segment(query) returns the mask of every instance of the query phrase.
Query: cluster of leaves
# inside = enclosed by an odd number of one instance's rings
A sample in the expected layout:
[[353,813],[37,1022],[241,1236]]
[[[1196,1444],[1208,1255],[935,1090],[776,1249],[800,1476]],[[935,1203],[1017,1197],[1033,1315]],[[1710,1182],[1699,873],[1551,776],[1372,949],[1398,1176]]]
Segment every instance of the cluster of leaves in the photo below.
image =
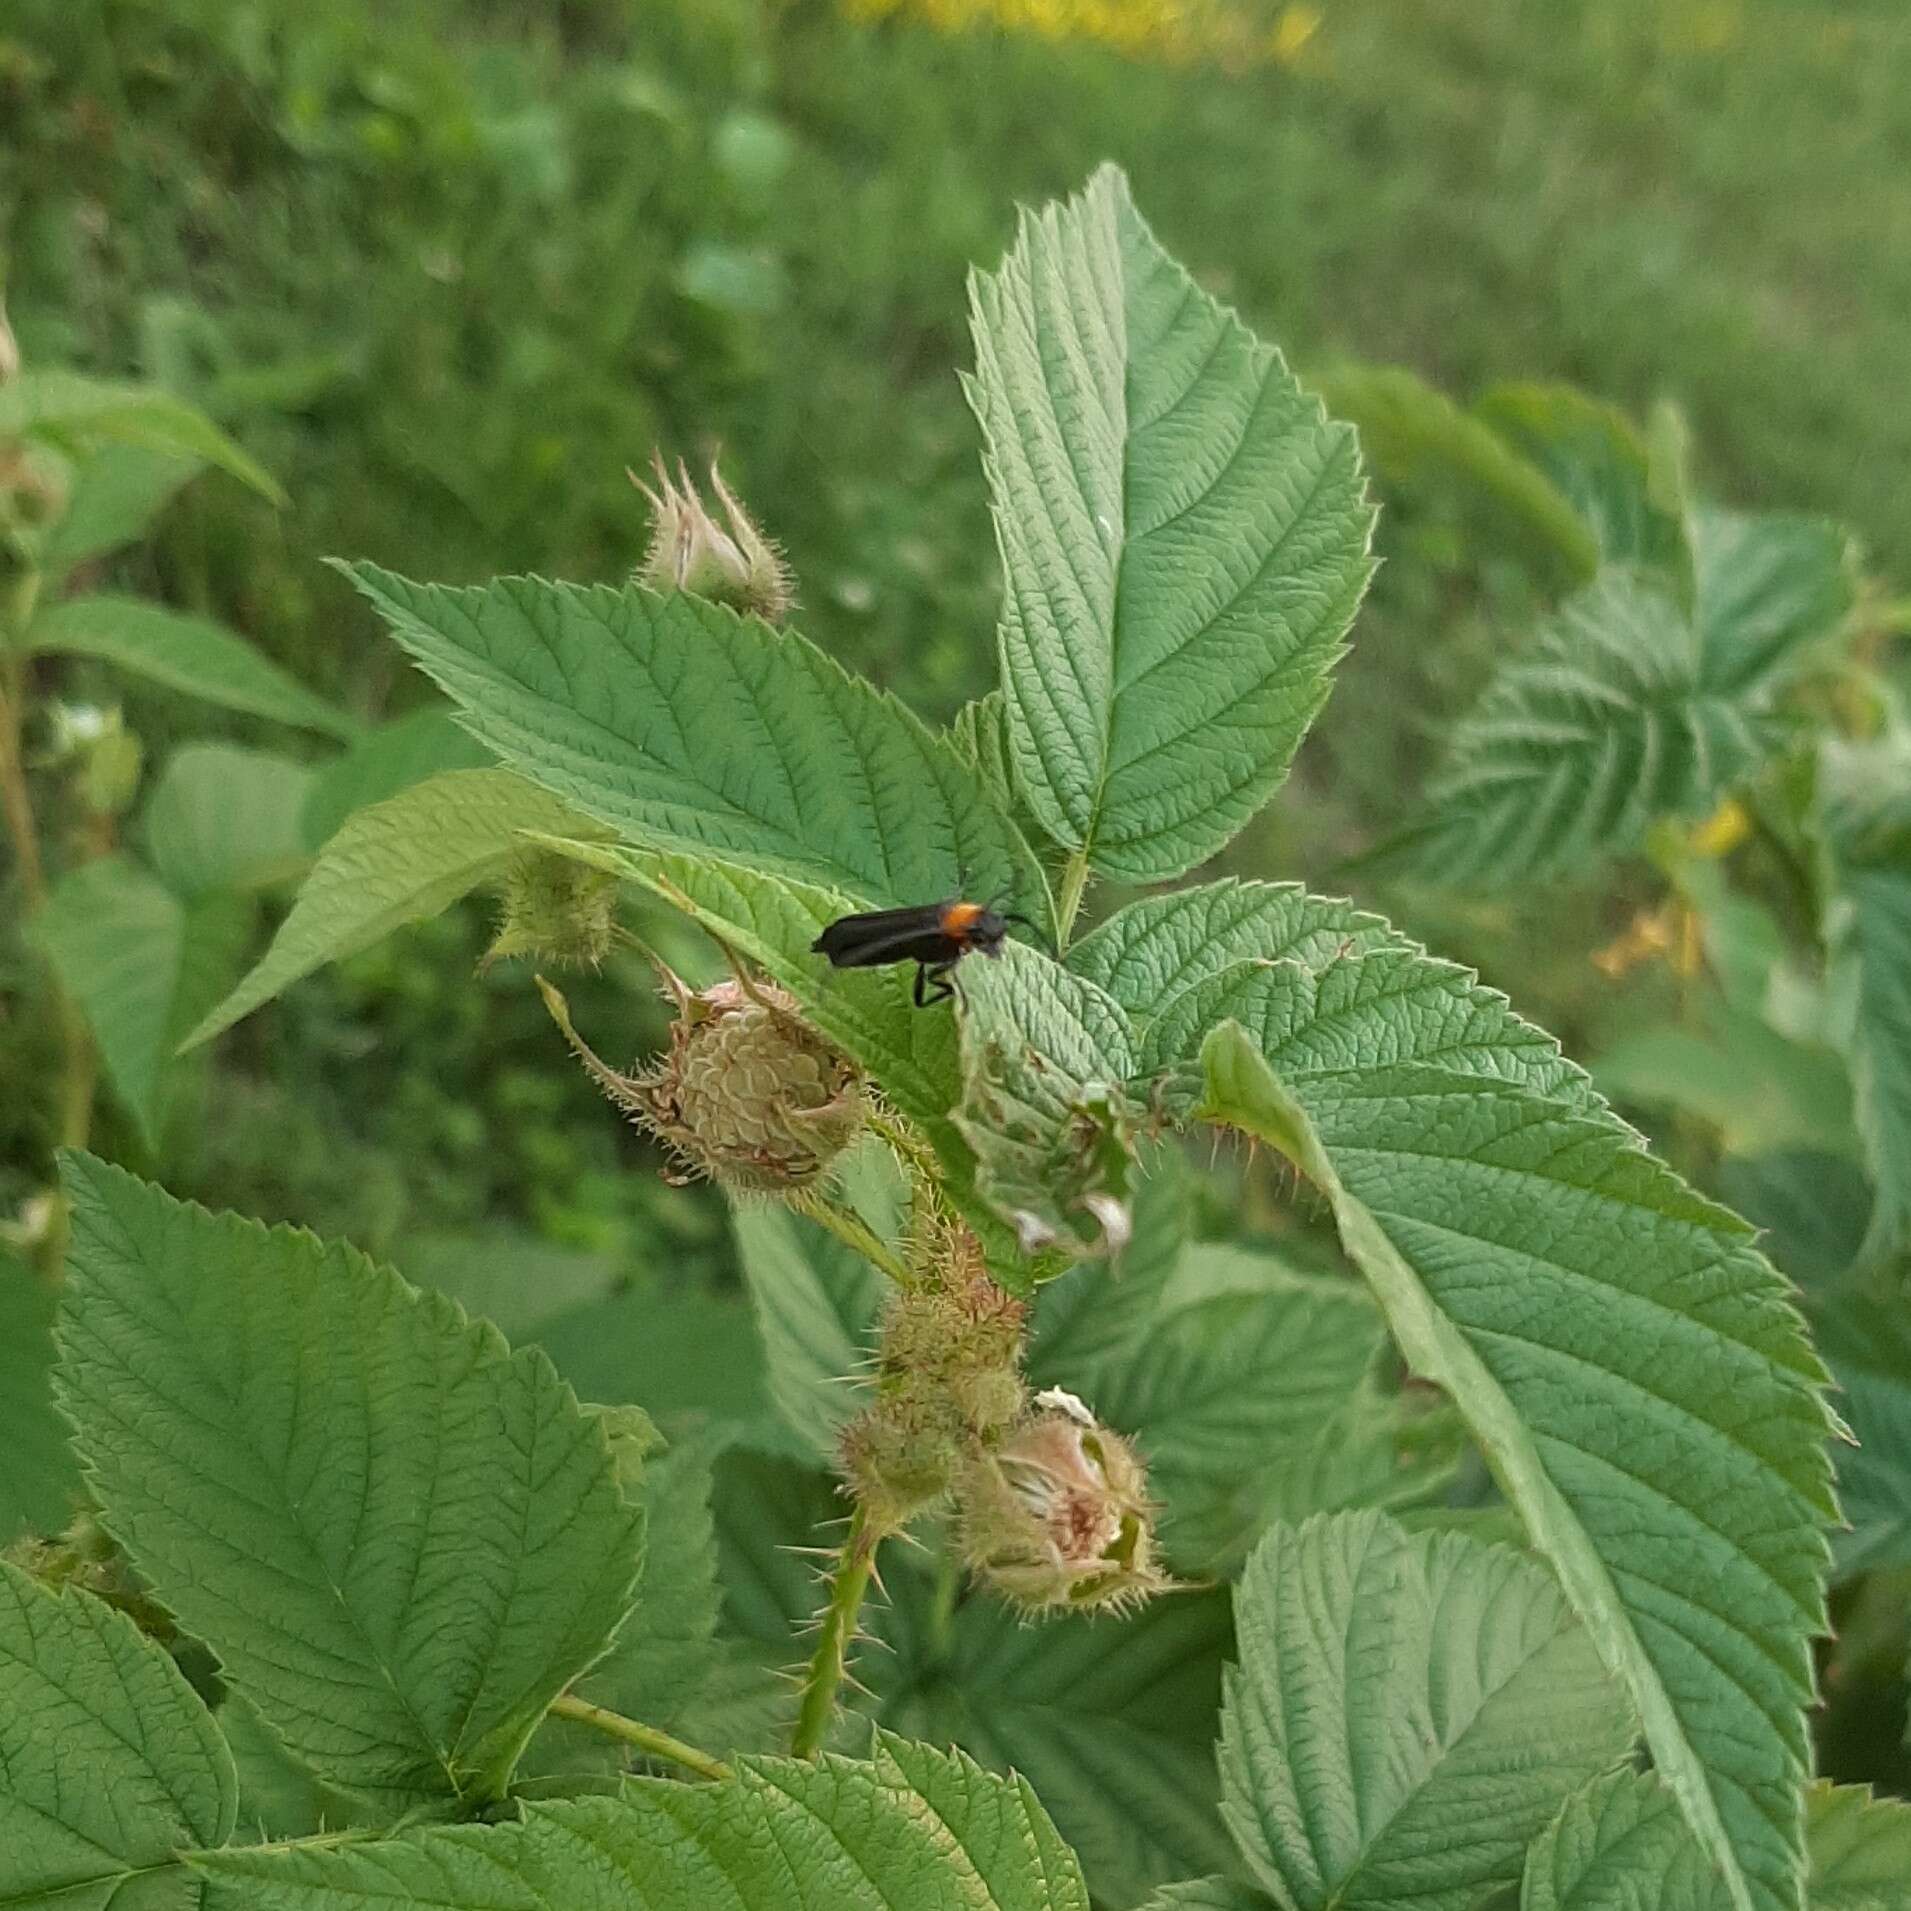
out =
[[[1734,484],[1824,500],[1901,556],[1905,428],[1873,395],[1905,382],[1901,265],[1865,242],[1889,221],[1906,111],[1897,23],[1885,14],[1744,9],[1729,24],[1732,85],[1722,87],[1704,6],[1568,1],[1564,21],[1542,21],[1518,0],[1480,0],[1464,17],[1197,0],[1151,10],[1119,0],[1039,8],[1058,33],[937,32],[913,5],[765,6],[754,0],[573,0],[560,18],[506,19],[446,0],[332,0],[321,17],[254,0],[120,16],[55,0],[15,0],[0,45],[0,107],[9,117],[8,287],[30,358],[154,376],[243,434],[301,502],[300,521],[274,533],[233,499],[202,499],[166,527],[164,573],[254,614],[278,654],[327,687],[356,682],[364,625],[307,562],[311,552],[366,552],[397,568],[465,578],[504,566],[567,576],[613,575],[629,543],[621,461],[589,448],[720,442],[804,572],[811,633],[923,700],[957,697],[974,678],[968,619],[989,611],[983,504],[947,370],[959,328],[948,294],[966,262],[997,245],[1007,207],[1077,180],[1113,144],[1185,254],[1296,348],[1381,354],[1475,379],[1564,364],[1603,392],[1684,391],[1701,408]],[[1083,24],[1150,13],[1164,36],[1238,14],[1276,39],[1318,14],[1303,71],[1170,69],[1090,45]],[[1829,287],[1877,286],[1828,322],[1775,327],[1773,309],[1819,315]],[[1690,133],[1662,168],[1631,166],[1674,123]],[[992,9],[941,0],[937,21]]]
[[[962,263],[997,249],[1012,203],[1052,193],[1113,147],[1197,272],[1306,359],[1330,349],[1398,357],[1467,381],[1564,364],[1602,392],[1679,391],[1704,421],[1724,493],[1822,501],[1902,556],[1904,425],[1875,395],[1906,381],[1896,261],[1867,242],[1889,219],[1910,93],[1891,9],[1872,16],[1578,1],[1557,22],[1514,0],[1476,0],[1461,19],[1417,9],[1325,8],[1298,70],[1175,71],[1066,36],[936,31],[910,6],[871,28],[866,9],[729,0],[578,0],[529,21],[444,0],[238,0],[146,10],[14,0],[0,34],[7,294],[29,363],[141,375],[202,406],[284,481],[296,508],[279,515],[236,484],[190,486],[107,577],[246,631],[270,655],[367,718],[404,708],[417,687],[373,646],[370,611],[313,558],[363,552],[410,576],[620,576],[635,549],[628,457],[714,445],[803,572],[805,632],[938,717],[976,687],[996,583],[981,484],[955,382]],[[485,1212],[610,1249],[664,1216],[629,1217],[591,1101],[537,1066],[538,1012],[464,980],[483,928],[473,909],[378,951],[249,1029],[214,1091],[246,1117],[151,1158],[175,1186],[369,1240]],[[1452,582],[1448,556],[1395,511],[1378,605],[1362,627],[1378,694],[1340,697],[1315,739],[1338,793],[1409,760],[1419,699],[1398,682],[1462,648],[1418,642]],[[1311,777],[1243,850],[1315,870],[1335,848]],[[142,689],[126,705],[154,760],[205,721]],[[49,1082],[49,1045],[32,1019],[7,1024],[0,1069]],[[1582,1038],[1540,975],[1501,974],[1553,1029]],[[1862,282],[1879,293],[1816,324],[1772,325]],[[1638,169],[1670,124],[1686,129],[1673,164]],[[283,741],[240,717],[216,733],[277,751]],[[45,1175],[38,1134],[0,1144]],[[1055,25],[1140,8],[1050,8]],[[1255,7],[1273,32],[1311,13]],[[84,696],[98,672],[61,669]]]
[[[54,1379],[98,1513],[148,1594],[136,1607],[73,1577],[0,1566],[0,1826],[12,1901],[48,1905],[135,1891],[161,1902],[281,1908],[393,1903],[780,1907],[798,1897],[880,1911],[988,1905],[1007,1911],[1087,1911],[1087,1885],[1036,1796],[1071,1821],[1100,1901],[1128,1903],[1165,1862],[1216,1868],[1149,1901],[1158,1906],[1469,1904],[1497,1881],[1521,1878],[1526,1905],[1591,1906],[1627,1880],[1656,1882],[1667,1904],[1730,1904],[1660,1780],[1614,1769],[1635,1726],[1546,1569],[1510,1545],[1362,1511],[1274,1524],[1236,1585],[1217,1778],[1206,1752],[1230,1618],[1220,1595],[1185,1596],[1124,1627],[1017,1628],[985,1603],[948,1606],[913,1568],[881,1618],[895,1663],[875,1699],[891,1723],[861,1758],[744,1756],[695,1785],[589,1773],[588,1701],[637,1694],[680,1719],[747,1738],[762,1701],[748,1642],[782,1650],[807,1588],[779,1541],[828,1488],[795,1462],[691,1439],[665,1450],[640,1411],[582,1408],[546,1359],[347,1249],[182,1204],[89,1157],[70,1158],[75,1242]],[[1234,1337],[1182,1325],[1220,1303],[1268,1294],[1293,1330],[1356,1355],[1378,1324],[1356,1292],[1203,1252],[1174,1254],[1170,1217],[1153,1215],[1144,1280],[1174,1287],[1169,1334],[1243,1377]],[[1884,1906],[1911,1859],[1911,1815],[1823,1786],[1807,1798],[1812,1905]],[[779,1252],[777,1217],[757,1212],[751,1252],[789,1430],[827,1390],[832,1350],[791,1330],[835,1282],[825,1260]],[[1138,1383],[1131,1410],[1195,1471],[1236,1441],[1264,1464],[1283,1444],[1273,1389],[1231,1389],[1232,1423],[1168,1361]],[[1115,1321],[1054,1288],[1036,1348],[1042,1370],[1135,1372]],[[977,1741],[1035,1781],[1006,1781],[896,1733]],[[171,1649],[134,1623],[156,1603],[219,1656],[216,1682],[166,1627]],[[1307,1426],[1288,1413],[1290,1455],[1306,1473]],[[545,1708],[575,1678],[587,1703]],[[688,1752],[648,1729],[644,1750]]]
[[[1498,388],[1464,409],[1400,370],[1346,369],[1330,383],[1397,482],[1462,479],[1524,522],[1575,584],[1554,615],[1494,669],[1475,706],[1449,728],[1420,820],[1384,847],[1375,861],[1420,882],[1492,895],[1542,882],[1610,882],[1642,864],[1655,893],[1600,960],[1610,976],[1633,983],[1630,1009],[1592,1063],[1598,1085],[1649,1120],[1682,1119],[1691,1164],[1771,1231],[1772,1254],[1803,1290],[1858,1443],[1839,1463],[1847,1532],[1838,1539],[1834,1584],[1897,1615],[1882,1628],[1907,1645],[1903,1571],[1911,1566],[1911,1359],[1893,1322],[1911,1276],[1911,1026],[1903,986],[1911,967],[1911,712],[1886,643],[1885,607],[1840,526],[1788,514],[1731,512],[1693,496],[1678,420],[1664,412],[1644,434],[1619,413],[1559,387]],[[1853,1678],[1833,1704],[1865,1710],[1878,1703],[1875,1679]],[[1883,1674],[1884,1710],[1904,1710],[1903,1652]],[[1656,999],[1649,977],[1657,954],[1677,973],[1676,1000]],[[1887,1751],[1873,1769],[1911,1770]]]
[[[1504,1887],[1532,1906],[1596,1904],[1602,1891],[1712,1891],[1738,1911],[1868,1902],[1907,1864],[1907,1811],[1808,1783],[1805,1721],[1833,1514],[1822,1369],[1751,1231],[1658,1163],[1550,1038],[1378,918],[1293,886],[1224,882],[1162,889],[1077,928],[1093,884],[1170,884],[1221,849],[1267,801],[1318,708],[1368,575],[1371,520],[1354,436],[1160,250],[1111,170],[1072,200],[1027,217],[1002,268],[975,281],[973,380],[1006,586],[998,687],[940,732],[788,632],[691,596],[515,579],[456,589],[348,570],[487,755],[357,809],[324,844],[270,950],[193,1033],[206,1039],[315,969],[490,881],[530,847],[604,872],[718,937],[870,1077],[1033,1320],[1030,1378],[1080,1393],[1151,1456],[1171,1565],[1236,1587],[1168,1595],[1133,1621],[1017,1629],[934,1544],[924,1565],[890,1560],[866,1705],[894,1733],[956,1741],[1035,1791],[895,1735],[810,1765],[766,1756],[784,1710],[765,1681],[815,1594],[778,1542],[813,1544],[834,1503],[827,1472],[882,1282],[841,1244],[775,1208],[737,1216],[772,1419],[657,1444],[647,1415],[580,1407],[549,1364],[347,1250],[206,1215],[85,1160],[69,1166],[76,1232],[55,1379],[100,1523],[180,1637],[217,1655],[216,1719],[165,1655],[81,1586],[56,1598],[15,1573],[5,1676],[33,1748],[50,1710],[116,1747],[153,1818],[118,1819],[24,1746],[0,1803],[24,1829],[22,1903],[167,1873],[209,1903],[516,1902],[764,1903],[1114,1905],[1467,1906]],[[1172,1152],[1138,1138],[1200,1123],[1235,1129],[1277,1150],[1314,1189],[1359,1282],[1189,1240]],[[810,947],[833,917],[960,893],[994,896],[1040,921],[1054,945],[965,962],[956,1009],[919,1012],[896,971],[835,972]],[[1715,539],[1705,597],[1686,600],[1692,678],[1663,694],[1762,698],[1803,613],[1760,536]],[[1888,868],[1902,825],[1857,788],[1824,795],[1852,870]],[[583,1748],[592,1729],[712,1781],[618,1780]],[[1469,1515],[1443,1501],[1470,1444],[1498,1489]],[[1763,700],[1734,735],[1734,779],[1773,746]],[[1627,557],[1668,563],[1651,485]],[[1561,469],[1545,474],[1567,519],[1609,526]],[[876,1171],[858,1193],[872,1235],[894,1232]],[[43,1411],[26,1447],[57,1474],[61,1440]],[[48,1331],[29,1299],[23,1361]]]
[[[29,366],[0,387],[0,514],[4,514],[6,595],[0,618],[0,761],[12,895],[4,953],[10,1048],[36,1092],[9,1100],[4,1137],[8,1206],[42,1186],[52,1146],[89,1139],[96,1073],[111,1091],[108,1136],[131,1157],[193,1176],[219,1137],[199,1119],[210,1091],[204,1067],[174,1054],[182,1038],[233,986],[254,943],[261,897],[298,878],[348,815],[420,777],[486,758],[447,718],[435,711],[371,726],[311,691],[214,619],[93,585],[115,550],[144,536],[156,515],[209,465],[276,499],[273,481],[199,412],[151,386],[119,386]],[[115,700],[123,689],[305,735],[289,749],[217,738],[173,743],[149,774],[143,735]],[[401,1097],[401,1111],[417,1122],[417,1098]],[[447,1156],[461,1137],[430,1137]]]
[[0,778],[5,778],[7,839],[17,912],[55,976],[40,1017],[66,1038],[43,1077],[61,1105],[45,1124],[67,1141],[86,1138],[92,1062],[87,1031],[61,1012],[68,999],[94,1031],[122,1103],[149,1146],[161,1130],[178,1077],[169,1062],[179,1036],[229,985],[242,953],[249,891],[276,873],[297,816],[299,767],[289,759],[220,746],[181,749],[165,764],[135,825],[145,858],[118,848],[120,820],[140,789],[142,747],[116,709],[44,695],[43,676],[84,658],[257,718],[344,735],[350,722],[219,625],[133,598],[84,589],[89,566],[144,532],[153,515],[206,463],[215,463],[257,490],[276,497],[271,479],[198,413],[162,392],[13,367],[0,392],[0,512],[5,518],[6,609],[0,620]]

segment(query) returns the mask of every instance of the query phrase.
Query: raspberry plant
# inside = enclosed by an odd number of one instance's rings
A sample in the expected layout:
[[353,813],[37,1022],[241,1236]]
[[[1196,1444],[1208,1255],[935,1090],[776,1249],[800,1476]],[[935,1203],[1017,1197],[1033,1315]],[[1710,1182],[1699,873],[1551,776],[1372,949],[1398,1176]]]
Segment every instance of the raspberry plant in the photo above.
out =
[[[1659,1163],[1547,1034],[1377,917],[1290,884],[1190,880],[1270,799],[1320,704],[1369,577],[1372,522],[1355,436],[1157,246],[1112,170],[1025,221],[1006,261],[975,282],[973,380],[1005,581],[1000,686],[939,732],[775,622],[790,612],[780,561],[730,493],[663,478],[654,555],[628,586],[417,584],[362,563],[347,571],[495,762],[436,775],[350,817],[324,847],[269,952],[196,1033],[207,1039],[308,972],[484,885],[506,892],[501,957],[588,958],[662,908],[703,930],[729,975],[699,990],[663,973],[681,1018],[668,1053],[634,1073],[597,1058],[549,981],[545,999],[602,1086],[695,1170],[732,1186],[774,1419],[661,1434],[639,1406],[583,1406],[546,1359],[347,1248],[205,1212],[79,1153],[65,1165],[74,1228],[53,1388],[84,1468],[88,1522],[6,1567],[0,1626],[0,1888],[9,1904],[696,1906],[1300,1907],[1718,1903],[1742,1911],[1886,1903],[1911,1870],[1908,1809],[1809,1781],[1805,1727],[1835,1509],[1823,1367],[1749,1228]],[[1515,700],[1582,800],[1573,846],[1716,795],[1652,741],[1669,723],[1727,783],[1759,758],[1780,598],[1804,622],[1787,533],[1752,519],[1708,555],[1722,588],[1638,621],[1610,576],[1490,703],[1435,833],[1474,860],[1532,820]],[[1289,1165],[1338,1235],[1338,1267],[1194,1240],[1178,1136],[1245,1135]],[[1044,932],[961,964],[955,1003],[916,1010],[906,970],[834,971],[811,948],[833,918],[963,894],[1017,908]],[[1546,700],[1571,679],[1596,711],[1646,650],[1665,679],[1627,744],[1654,771],[1623,804]],[[1588,497],[1521,484],[1598,564]],[[1680,726],[1678,700],[1713,692],[1757,707]],[[1595,610],[1638,644],[1570,652]],[[766,1676],[815,1619],[792,1691]]]

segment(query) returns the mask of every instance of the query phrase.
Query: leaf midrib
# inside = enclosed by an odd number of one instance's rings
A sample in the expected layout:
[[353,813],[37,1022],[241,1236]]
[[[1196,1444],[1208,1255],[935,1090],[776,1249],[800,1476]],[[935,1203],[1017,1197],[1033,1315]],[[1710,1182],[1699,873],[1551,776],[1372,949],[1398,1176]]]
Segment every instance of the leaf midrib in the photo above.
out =
[[[1409,1811],[1435,1783],[1447,1761],[1460,1752],[1507,1689],[1529,1673],[1535,1661],[1552,1652],[1568,1629],[1570,1614],[1560,1614],[1567,1623],[1559,1626],[1531,1652],[1525,1655],[1507,1677],[1483,1696],[1459,1733],[1439,1744],[1434,1759],[1397,1800],[1389,1816],[1362,1839],[1343,1878],[1323,1902],[1320,1911],[1343,1911],[1354,1902],[1355,1889],[1364,1882],[1366,1868]],[[1477,1838],[1465,1847],[1449,1839],[1440,1844],[1440,1857],[1449,1859],[1456,1851],[1477,1848],[1501,1841],[1488,1837]],[[1353,1719],[1343,1714],[1343,1727],[1351,1743]],[[1352,1687],[1347,1686],[1344,1696],[1351,1700]],[[1475,1888],[1492,1882],[1480,1879]]]
[[[282,1513],[312,1563],[317,1580],[332,1594],[351,1629],[418,1734],[418,1745],[403,1750],[425,1749],[442,1772],[453,1798],[464,1794],[447,1748],[440,1748],[409,1695],[399,1685],[393,1668],[371,1638],[360,1612],[332,1576],[294,1501],[285,1493],[285,1483],[274,1462],[251,1438],[249,1423],[236,1414],[227,1422],[210,1421],[188,1407],[184,1410],[208,1432],[223,1440],[233,1439],[236,1426],[238,1443],[251,1455],[260,1473],[271,1483]],[[218,1399],[223,1393],[225,1375],[203,1363],[201,1343],[176,1300],[163,1281],[147,1280],[144,1291],[157,1293],[171,1312],[178,1330],[174,1344],[184,1348],[208,1395]],[[298,1580],[278,1562],[255,1554],[249,1563],[275,1568],[309,1594],[312,1580]],[[121,1238],[136,1251],[129,1257],[144,1268],[144,1257],[137,1252],[138,1244],[121,1226]],[[96,1412],[106,1405],[96,1391],[89,1390],[89,1404]],[[361,1383],[366,1381],[356,1340],[352,1350]],[[142,1437],[121,1419],[122,1431],[136,1440]],[[385,1783],[375,1789],[379,1792],[408,1790]],[[372,1788],[345,1779],[349,1788],[371,1792]],[[232,1492],[229,1483],[217,1482],[220,1492]],[[370,1490],[369,1467],[363,1485],[366,1496]],[[121,1316],[137,1321],[120,1305]],[[182,1410],[180,1401],[169,1402],[175,1411]],[[110,1293],[104,1297],[110,1302],[118,1298]],[[352,1683],[362,1690],[362,1679]]]

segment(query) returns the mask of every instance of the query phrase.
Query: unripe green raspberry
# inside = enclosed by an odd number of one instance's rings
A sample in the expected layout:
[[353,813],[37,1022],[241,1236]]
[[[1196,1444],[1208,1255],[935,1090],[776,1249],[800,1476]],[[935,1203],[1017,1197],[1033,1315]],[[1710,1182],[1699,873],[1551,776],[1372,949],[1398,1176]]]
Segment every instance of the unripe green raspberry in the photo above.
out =
[[773,986],[725,980],[695,995],[671,978],[682,1012],[665,1055],[646,1073],[627,1076],[609,1068],[577,1037],[560,993],[539,978],[547,1005],[584,1065],[610,1097],[676,1155],[685,1179],[704,1175],[739,1193],[787,1193],[814,1181],[861,1131],[868,1111],[862,1079],[853,1065],[797,1016],[795,1000]]
[[681,461],[674,483],[659,454],[652,459],[658,488],[654,490],[632,473],[628,474],[651,504],[654,515],[651,546],[635,579],[659,591],[682,591],[751,612],[773,623],[781,622],[794,603],[789,572],[775,546],[758,530],[712,465],[708,480],[728,523],[720,525],[705,506]]
[[1145,1469],[1129,1444],[1099,1422],[1079,1399],[1057,1388],[1037,1395],[1033,1412],[996,1445],[975,1455],[956,1481],[959,1531],[965,1558],[977,1576],[1027,1612],[1117,1610],[1141,1604],[1173,1583],[1158,1564]]

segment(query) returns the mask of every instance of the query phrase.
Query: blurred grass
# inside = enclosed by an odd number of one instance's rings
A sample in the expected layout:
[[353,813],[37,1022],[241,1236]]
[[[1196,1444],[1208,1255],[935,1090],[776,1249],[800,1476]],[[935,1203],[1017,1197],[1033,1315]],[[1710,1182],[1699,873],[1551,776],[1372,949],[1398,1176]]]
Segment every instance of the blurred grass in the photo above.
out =
[[952,372],[965,358],[962,274],[1002,246],[1016,203],[1068,189],[1104,156],[1126,163],[1166,242],[1302,362],[1329,353],[1408,362],[1461,392],[1497,375],[1562,376],[1636,408],[1669,394],[1687,406],[1721,493],[1842,514],[1899,570],[1911,545],[1911,344],[1911,31],[1897,0],[1832,6],[1777,0],[1335,0],[1292,60],[1244,72],[1157,63],[1035,35],[852,20],[823,0],[578,0],[549,10],[418,0],[18,0],[0,34],[0,102],[9,126],[0,203],[16,324],[29,355],[155,374],[209,403],[279,468],[296,502],[283,522],[221,493],[184,510],[161,557],[173,593],[208,596],[318,674],[379,702],[393,666],[310,557],[334,549],[440,574],[527,567],[601,576],[629,563],[642,528],[622,471],[651,447],[725,447],[746,495],[790,547],[818,636],[943,707],[986,675],[992,568],[973,436]]
[[[15,0],[0,16],[0,250],[13,319],[28,360],[155,377],[205,405],[272,467],[294,499],[279,515],[214,479],[190,488],[115,581],[223,615],[316,685],[377,716],[422,694],[319,555],[365,554],[414,575],[621,575],[642,548],[643,514],[622,473],[651,450],[724,455],[726,472],[794,561],[805,628],[853,664],[942,714],[991,676],[995,567],[974,434],[954,374],[967,361],[963,274],[1000,252],[1019,202],[1070,190],[1103,157],[1122,161],[1165,243],[1303,366],[1344,355],[1408,363],[1461,395],[1498,376],[1566,378],[1638,410],[1671,396],[1691,415],[1705,488],[1741,503],[1801,507],[1849,518],[1887,571],[1911,560],[1911,11],[1897,0],[1325,0],[1306,10],[1249,0],[1281,58],[1156,61],[1050,31],[938,31],[915,0],[570,0],[539,9],[493,0]],[[239,1042],[235,1063],[269,1069],[284,1107],[209,1148],[194,1177],[206,1194],[378,1233],[496,1210],[570,1237],[615,1224],[605,1146],[572,1138],[601,1113],[581,1094],[547,1108],[523,1085],[535,1027],[506,1053],[485,1036],[491,1013],[456,1009],[476,931],[417,936]],[[1231,859],[1262,874],[1316,871],[1406,800],[1423,735],[1535,601],[1531,573],[1431,500],[1389,513],[1383,572],[1334,702],[1292,788]],[[1625,900],[1557,913],[1553,938],[1499,978],[1573,1040],[1586,960]],[[298,1138],[350,1127],[365,1107],[364,1161],[428,1160],[385,1191],[371,1168]],[[1451,921],[1446,946],[1489,963],[1519,939],[1509,923]],[[317,1027],[330,1015],[384,1028],[377,1056],[353,1061]],[[128,698],[149,736],[199,718]]]

